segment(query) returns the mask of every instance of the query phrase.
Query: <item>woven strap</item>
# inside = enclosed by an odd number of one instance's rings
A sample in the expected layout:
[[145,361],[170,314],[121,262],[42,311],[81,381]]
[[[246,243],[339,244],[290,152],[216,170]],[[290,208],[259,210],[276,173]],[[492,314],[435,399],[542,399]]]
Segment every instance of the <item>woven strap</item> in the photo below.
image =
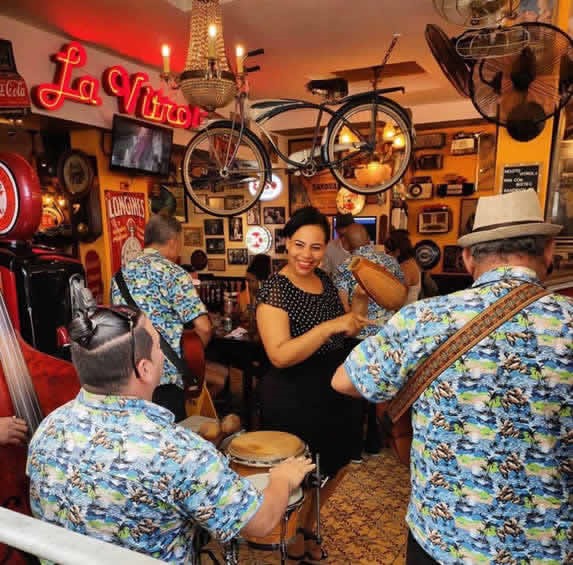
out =
[[511,318],[528,305],[550,292],[542,287],[529,283],[525,283],[518,286],[496,301],[461,328],[442,344],[422,363],[413,376],[400,390],[394,399],[389,403],[387,412],[393,424],[399,419],[440,374],[450,366],[461,356],[490,334],[495,329]]

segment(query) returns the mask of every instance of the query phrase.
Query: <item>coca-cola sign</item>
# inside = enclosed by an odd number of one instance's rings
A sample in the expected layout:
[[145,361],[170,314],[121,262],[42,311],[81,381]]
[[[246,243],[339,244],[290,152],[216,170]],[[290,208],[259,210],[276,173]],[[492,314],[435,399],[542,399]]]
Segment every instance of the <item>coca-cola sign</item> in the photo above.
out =
[[17,75],[11,74],[7,76],[0,76],[0,109],[26,109],[30,107],[30,100],[28,94],[28,90],[25,81]]

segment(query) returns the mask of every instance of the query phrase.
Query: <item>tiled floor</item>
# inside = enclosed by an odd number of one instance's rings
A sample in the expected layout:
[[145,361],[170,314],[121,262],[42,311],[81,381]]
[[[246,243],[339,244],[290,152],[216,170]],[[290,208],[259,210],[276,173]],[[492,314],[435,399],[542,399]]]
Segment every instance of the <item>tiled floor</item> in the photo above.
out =
[[[351,464],[348,472],[338,489],[324,507],[322,515],[324,544],[329,553],[329,558],[321,563],[339,564],[388,565],[403,565],[405,558],[406,528],[404,520],[409,492],[409,476],[408,469],[400,464],[393,454],[388,450],[383,450],[380,456],[368,458],[362,465]],[[240,564],[248,565],[274,565],[281,562],[277,552],[261,552],[241,544],[239,555]]]

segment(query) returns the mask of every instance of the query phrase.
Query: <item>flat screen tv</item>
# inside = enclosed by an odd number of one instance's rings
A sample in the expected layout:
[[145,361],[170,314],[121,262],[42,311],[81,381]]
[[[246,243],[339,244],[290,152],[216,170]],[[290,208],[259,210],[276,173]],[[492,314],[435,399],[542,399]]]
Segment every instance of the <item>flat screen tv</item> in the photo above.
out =
[[[376,243],[377,236],[376,233],[377,220],[376,216],[354,216],[354,222],[364,225],[369,235],[370,239],[372,243]],[[332,239],[336,239],[338,236],[336,232],[336,216],[332,217],[333,231]]]
[[145,175],[168,176],[173,138],[173,129],[130,118],[116,114],[113,119],[112,136],[112,145],[110,165],[111,170],[122,171]]

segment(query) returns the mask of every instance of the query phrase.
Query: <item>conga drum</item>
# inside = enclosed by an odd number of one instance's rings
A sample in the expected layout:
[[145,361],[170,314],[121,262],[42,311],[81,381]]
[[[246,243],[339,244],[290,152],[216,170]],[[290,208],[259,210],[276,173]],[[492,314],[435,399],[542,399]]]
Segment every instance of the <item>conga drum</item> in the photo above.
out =
[[292,456],[299,456],[307,452],[307,446],[303,441],[293,434],[275,431],[257,431],[242,433],[234,436],[225,449],[230,462],[230,466],[241,476],[247,476],[267,471],[274,466]]
[[[282,546],[286,549],[286,544],[296,536],[298,514],[302,506],[304,496],[302,488],[298,487],[290,495],[285,513],[277,525],[272,532],[263,537],[250,536],[243,536],[246,541],[251,545],[259,549],[271,550],[278,549]],[[246,479],[260,492],[263,492],[270,480],[268,473],[258,473],[249,475]]]
[[406,301],[408,290],[406,285],[404,284],[387,269],[383,266],[375,263],[363,257],[356,256],[351,259],[349,265],[349,269],[356,280],[372,300],[373,300],[380,306],[392,311],[400,309]]

